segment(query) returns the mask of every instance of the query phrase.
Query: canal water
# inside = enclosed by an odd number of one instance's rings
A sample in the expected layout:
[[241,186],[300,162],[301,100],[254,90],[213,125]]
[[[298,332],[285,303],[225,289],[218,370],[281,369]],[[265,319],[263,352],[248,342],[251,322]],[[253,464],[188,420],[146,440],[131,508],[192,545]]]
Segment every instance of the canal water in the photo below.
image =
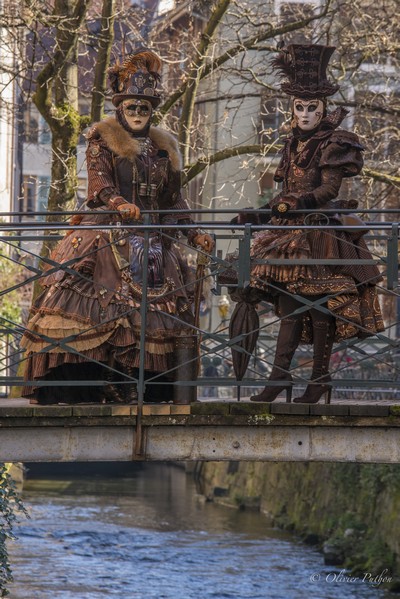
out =
[[202,496],[197,494],[193,479],[180,468],[163,464],[135,464],[127,474],[113,476],[93,473],[82,476],[60,475],[39,479],[28,479],[24,491],[24,501],[31,519],[21,521],[16,527],[17,540],[10,545],[14,579],[10,599],[270,599],[342,599],[386,599],[392,596],[364,581],[352,579],[338,568],[324,566],[322,556],[317,550],[270,526],[266,518],[257,512],[241,511],[204,501]]

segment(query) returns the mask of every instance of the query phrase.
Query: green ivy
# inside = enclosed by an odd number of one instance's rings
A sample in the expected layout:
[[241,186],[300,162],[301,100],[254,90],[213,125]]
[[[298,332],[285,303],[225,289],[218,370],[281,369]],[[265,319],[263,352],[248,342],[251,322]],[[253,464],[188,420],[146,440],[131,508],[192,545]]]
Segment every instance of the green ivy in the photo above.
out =
[[13,579],[7,547],[7,541],[16,539],[13,533],[13,524],[18,520],[17,512],[24,514],[27,518],[29,516],[16,490],[14,481],[9,473],[9,465],[0,462],[0,597],[5,597],[9,595],[8,586]]

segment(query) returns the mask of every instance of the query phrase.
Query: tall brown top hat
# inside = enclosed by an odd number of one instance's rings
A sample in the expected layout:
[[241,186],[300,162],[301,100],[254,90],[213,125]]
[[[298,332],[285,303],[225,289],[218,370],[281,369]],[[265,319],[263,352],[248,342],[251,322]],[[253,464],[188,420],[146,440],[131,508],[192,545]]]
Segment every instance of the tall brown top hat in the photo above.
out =
[[116,107],[125,99],[134,98],[148,100],[155,109],[161,101],[160,90],[156,87],[160,80],[161,60],[154,52],[146,48],[142,48],[131,54],[120,64],[117,64],[108,69],[110,85],[113,92],[112,101]]
[[326,72],[329,60],[335,49],[335,47],[321,45],[307,45],[293,44],[281,49],[279,54],[272,62],[273,68],[286,77],[288,81],[284,81],[281,86],[282,91],[292,96],[306,100],[325,97],[332,95],[340,88],[327,79]]

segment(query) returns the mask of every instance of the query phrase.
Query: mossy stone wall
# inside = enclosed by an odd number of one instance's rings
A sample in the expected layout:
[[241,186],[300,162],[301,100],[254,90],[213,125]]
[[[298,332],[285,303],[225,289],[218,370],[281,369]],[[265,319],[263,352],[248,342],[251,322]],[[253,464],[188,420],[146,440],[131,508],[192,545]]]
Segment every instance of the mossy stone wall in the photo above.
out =
[[308,463],[218,462],[203,463],[200,472],[200,481],[203,493],[210,499],[243,509],[259,509],[269,517],[274,524],[298,534],[307,542],[318,544],[330,558],[350,569],[354,574],[369,572],[379,574],[386,568],[396,576],[400,576],[400,466],[376,464]]

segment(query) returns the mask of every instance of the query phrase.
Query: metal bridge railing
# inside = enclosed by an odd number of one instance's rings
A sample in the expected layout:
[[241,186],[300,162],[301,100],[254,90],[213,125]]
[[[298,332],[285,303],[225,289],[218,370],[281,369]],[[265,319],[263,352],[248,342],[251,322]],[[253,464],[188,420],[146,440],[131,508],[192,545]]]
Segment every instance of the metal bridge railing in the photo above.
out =
[[[145,392],[149,385],[168,385],[197,389],[197,397],[211,399],[235,399],[237,386],[241,388],[243,397],[264,386],[273,362],[279,319],[271,313],[271,305],[261,301],[258,307],[260,322],[258,344],[250,358],[246,376],[237,382],[231,364],[231,348],[247,353],[240,345],[247,332],[230,339],[228,334],[229,316],[217,319],[210,328],[203,324],[190,326],[191,333],[198,338],[198,352],[185,363],[195,363],[198,375],[186,380],[179,379],[179,365],[164,373],[147,376],[145,369],[146,316],[150,301],[148,297],[147,264],[150,233],[156,229],[166,237],[171,237],[175,229],[190,229],[192,225],[150,225],[151,213],[144,213],[144,224],[123,225],[124,229],[141,231],[144,239],[143,294],[140,310],[141,324],[140,363],[137,377],[129,376],[114,366],[106,366],[122,379],[116,384],[125,385],[136,381],[139,395],[138,422],[139,427]],[[0,260],[1,264],[0,315],[0,394],[9,395],[12,388],[22,389],[23,385],[51,386],[58,385],[102,386],[107,384],[107,380],[69,381],[23,381],[23,370],[26,359],[19,346],[20,339],[26,329],[29,301],[27,296],[21,317],[16,317],[16,306],[20,301],[22,291],[39,284],[42,278],[58,270],[73,272],[74,260],[60,264],[48,257],[41,255],[42,244],[62,239],[63,233],[72,227],[61,220],[72,213],[52,213],[52,222],[38,222],[35,218],[46,213],[23,214],[19,213],[0,214],[0,218],[8,217],[9,222],[0,222]],[[385,331],[367,339],[353,339],[337,344],[334,349],[331,365],[335,399],[400,400],[400,338],[398,260],[399,224],[388,222],[368,222],[369,233],[365,236],[373,260],[360,260],[365,264],[378,264],[384,280],[379,285],[379,292],[385,318]],[[216,246],[205,271],[196,280],[197,286],[202,281],[211,279],[212,294],[218,298],[225,290],[218,282],[218,276],[228,269],[237,270],[238,288],[246,287],[250,279],[250,250],[254,231],[264,229],[292,230],[293,226],[282,227],[243,225],[232,225],[214,218],[229,220],[236,210],[208,211],[194,211],[211,220],[202,220],[201,225],[215,235]],[[310,349],[300,347],[290,371],[299,390],[306,385],[312,360]],[[67,352],[77,352],[69,344],[72,340],[67,338],[60,342],[46,336],[44,352],[57,345]],[[290,263],[335,265],[346,264],[346,260],[290,260]],[[395,210],[381,211],[357,211],[369,217],[378,213],[389,219]],[[176,241],[185,254],[193,253],[184,236]],[[322,300],[304,299],[304,311]],[[74,231],[99,228],[92,225],[73,225]],[[237,250],[237,259],[233,262],[225,260],[226,254]],[[320,229],[320,226],[296,225],[296,229]],[[117,229],[116,224],[101,228],[111,231]],[[286,260],[270,260],[275,264],[286,264]],[[179,321],[179,315],[171,316]]]

